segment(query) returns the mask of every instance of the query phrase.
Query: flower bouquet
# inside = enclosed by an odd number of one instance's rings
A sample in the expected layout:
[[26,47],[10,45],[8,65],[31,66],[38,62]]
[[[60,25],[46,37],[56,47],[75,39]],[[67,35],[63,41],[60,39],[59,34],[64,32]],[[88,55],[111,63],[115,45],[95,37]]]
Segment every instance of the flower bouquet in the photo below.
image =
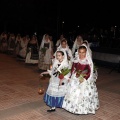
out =
[[60,80],[64,79],[64,76],[68,74],[68,73],[72,70],[66,67],[63,68],[63,70],[62,68],[60,72],[59,70],[59,75],[58,76]]
[[43,52],[41,53],[45,55],[47,49],[48,48],[44,47],[43,48],[42,47],[40,51]]
[[83,70],[80,70],[76,71],[76,77],[79,78],[79,81],[81,84],[84,80],[84,78],[86,75],[87,70],[81,71]]

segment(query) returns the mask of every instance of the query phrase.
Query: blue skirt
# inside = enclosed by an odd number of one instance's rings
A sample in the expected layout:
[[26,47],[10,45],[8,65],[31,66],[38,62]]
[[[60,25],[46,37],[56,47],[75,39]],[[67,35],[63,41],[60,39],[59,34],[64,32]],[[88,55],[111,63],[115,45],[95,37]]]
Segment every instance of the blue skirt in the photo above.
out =
[[47,105],[51,107],[55,107],[58,108],[56,107],[61,108],[62,106],[64,97],[55,97],[49,96],[49,95],[45,93],[44,98],[44,100]]

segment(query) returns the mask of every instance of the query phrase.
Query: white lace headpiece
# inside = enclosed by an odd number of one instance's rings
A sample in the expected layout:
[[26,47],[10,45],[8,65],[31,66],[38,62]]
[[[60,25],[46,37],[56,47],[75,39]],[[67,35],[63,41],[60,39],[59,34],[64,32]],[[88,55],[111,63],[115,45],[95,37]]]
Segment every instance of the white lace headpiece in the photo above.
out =
[[65,66],[64,65],[68,64],[67,56],[65,52],[66,51],[61,50],[57,50],[54,55],[55,55],[54,61],[53,64],[53,68],[57,66],[58,63],[59,65],[59,62],[56,58],[56,54],[58,51],[62,51],[64,54],[64,56],[63,61],[62,61],[60,66],[59,69],[62,69],[60,68]]
[[[45,38],[47,34],[44,34],[42,40],[40,47],[40,49],[44,47],[45,39]],[[51,48],[51,44],[50,39],[48,42],[50,43],[49,48],[50,50]]]
[[[66,39],[64,38],[62,39],[66,41],[66,48],[64,49],[69,49],[69,47]],[[58,50],[62,48],[61,42],[63,41],[61,41],[59,46],[57,48]]]
[[86,42],[88,50],[89,54],[90,52],[91,58],[92,56],[92,52],[90,48],[89,42],[86,40],[84,40],[83,43],[83,45],[85,41]]
[[[87,51],[86,52],[86,60],[87,60],[89,65],[90,65],[91,70],[90,77],[87,79],[91,79],[93,76],[93,63],[90,52],[89,51],[88,47],[84,44],[80,46],[85,46]],[[77,53],[76,57],[74,61],[76,63],[80,61],[78,53]]]

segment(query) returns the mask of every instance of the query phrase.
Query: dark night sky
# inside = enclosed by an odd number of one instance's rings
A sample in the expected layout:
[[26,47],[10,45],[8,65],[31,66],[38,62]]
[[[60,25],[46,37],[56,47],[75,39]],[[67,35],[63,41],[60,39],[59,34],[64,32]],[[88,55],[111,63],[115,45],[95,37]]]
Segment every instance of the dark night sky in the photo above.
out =
[[[102,26],[107,25],[109,25],[120,24],[119,19],[118,21],[119,16],[120,8],[118,3],[112,0],[113,1],[103,0],[85,0],[77,2],[74,1],[76,0],[72,0],[70,3],[70,0],[68,5],[69,6],[67,6],[63,8],[64,14],[63,16],[66,17],[67,21],[70,21],[71,24],[74,23],[82,25],[87,24],[97,25],[99,26],[104,25]],[[67,13],[70,13],[70,15],[67,15]]]
[[120,10],[118,2],[105,0],[85,0],[81,1],[75,0],[47,0],[2,0],[4,1],[0,1],[0,15],[1,13],[0,21],[0,25],[1,31],[6,30],[6,31],[19,32],[33,32],[37,31],[41,32],[52,31],[53,33],[60,29],[62,25],[62,21],[64,21],[64,29],[67,31],[71,31],[73,30],[79,25],[81,28],[88,25],[95,26],[103,26],[101,27],[112,25],[120,25],[119,18],[119,12]]

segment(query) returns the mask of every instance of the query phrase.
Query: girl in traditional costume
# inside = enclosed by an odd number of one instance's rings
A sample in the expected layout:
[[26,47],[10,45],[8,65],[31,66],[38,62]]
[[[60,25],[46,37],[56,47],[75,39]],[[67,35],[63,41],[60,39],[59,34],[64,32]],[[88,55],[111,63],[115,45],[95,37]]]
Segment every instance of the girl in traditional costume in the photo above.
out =
[[69,80],[70,82],[68,83],[67,92],[64,99],[62,107],[63,108],[68,111],[75,114],[88,114],[90,113],[95,114],[95,112],[99,107],[98,90],[97,92],[96,81],[97,77],[94,77],[94,75],[93,62],[90,54],[86,45],[81,45],[78,50],[78,56],[77,54],[75,59],[74,59],[71,71],[70,79]]
[[[48,70],[48,74],[49,73],[51,77],[50,78],[48,87],[46,92],[44,96],[44,100],[45,102],[50,108],[50,109],[46,111],[48,112],[53,112],[57,109],[55,108],[61,108],[62,106],[63,101],[66,91],[66,87],[68,82],[69,74],[70,70],[66,54],[64,51],[56,51],[55,54],[55,58],[53,63],[52,68],[51,70]],[[43,75],[45,73],[46,75],[46,72],[44,72],[40,74]],[[65,70],[64,72],[62,71]]]

